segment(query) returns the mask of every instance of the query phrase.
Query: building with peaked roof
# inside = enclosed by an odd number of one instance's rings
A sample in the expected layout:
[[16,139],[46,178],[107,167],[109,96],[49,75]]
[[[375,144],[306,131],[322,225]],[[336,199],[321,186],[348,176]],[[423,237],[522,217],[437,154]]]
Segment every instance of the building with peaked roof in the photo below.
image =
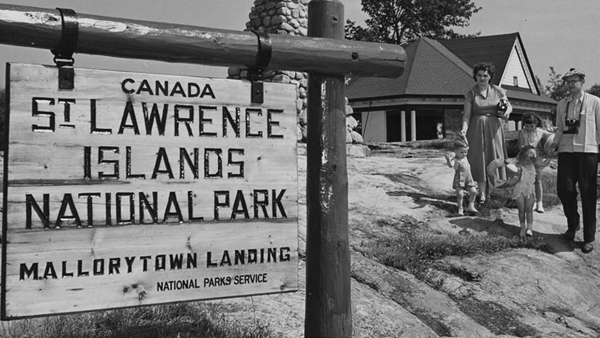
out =
[[434,40],[427,38],[421,38],[405,46],[407,58],[403,75],[395,79],[363,77],[351,78],[346,89],[346,94],[357,118],[361,123],[361,131],[365,142],[386,142],[429,139],[437,138],[460,129],[460,123],[464,101],[464,94],[475,85],[472,75],[472,67],[479,62],[491,62],[495,68],[494,84],[499,85],[507,91],[507,96],[513,107],[513,112],[505,126],[508,129],[518,129],[521,116],[527,112],[535,112],[543,119],[550,120],[557,101],[542,95],[528,59],[519,33],[448,40]]

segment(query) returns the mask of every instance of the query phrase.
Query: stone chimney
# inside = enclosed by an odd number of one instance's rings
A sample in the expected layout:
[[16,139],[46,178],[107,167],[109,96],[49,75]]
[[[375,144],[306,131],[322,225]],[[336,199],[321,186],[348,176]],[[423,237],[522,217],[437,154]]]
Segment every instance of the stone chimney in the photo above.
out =
[[[310,0],[255,0],[249,16],[249,20],[246,24],[246,31],[253,31],[264,32],[268,34],[286,34],[298,36],[307,36],[308,14],[307,6]],[[307,109],[307,74],[302,72],[279,70],[267,70],[262,73],[263,81],[281,83],[292,83],[297,85],[297,135],[299,141],[306,141]],[[362,136],[353,130],[359,124],[351,115],[353,110],[348,104],[346,108],[347,118],[347,143],[362,143]],[[248,79],[248,72],[247,68],[232,67],[228,68],[228,79]]]

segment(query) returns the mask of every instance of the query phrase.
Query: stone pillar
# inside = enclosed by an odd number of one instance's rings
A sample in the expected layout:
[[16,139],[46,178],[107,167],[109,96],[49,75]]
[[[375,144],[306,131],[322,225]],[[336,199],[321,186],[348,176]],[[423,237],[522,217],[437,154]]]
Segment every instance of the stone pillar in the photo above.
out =
[[[249,20],[246,24],[245,31],[253,31],[264,32],[268,34],[287,34],[297,36],[307,36],[308,24],[308,4],[311,0],[255,0],[249,16]],[[292,83],[297,85],[297,133],[299,141],[306,141],[307,113],[307,73],[281,70],[267,70],[262,73],[263,81],[281,83]],[[351,116],[352,110],[346,99],[347,129],[347,143],[362,143],[362,136],[353,130],[359,123]],[[248,69],[238,67],[229,67],[228,72],[228,79],[248,79]]]
[[[253,31],[264,32],[268,34],[287,34],[297,36],[307,36],[307,28],[308,24],[307,11],[307,5],[310,0],[255,0],[249,15],[249,20],[246,24],[245,31]],[[307,96],[307,73],[281,70],[267,70],[262,73],[263,81],[281,83],[292,83],[297,85],[297,98],[296,111],[298,119],[297,131],[298,135],[298,140],[305,140],[306,136],[306,128],[307,122],[306,118]],[[248,69],[237,67],[230,67],[228,70],[228,79],[248,79]]]

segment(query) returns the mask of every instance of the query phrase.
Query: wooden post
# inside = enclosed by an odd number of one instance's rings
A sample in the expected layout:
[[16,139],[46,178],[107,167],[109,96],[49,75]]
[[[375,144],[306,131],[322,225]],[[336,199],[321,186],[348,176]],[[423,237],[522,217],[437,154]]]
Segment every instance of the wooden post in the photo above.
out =
[[[305,337],[352,337],[350,263],[348,228],[348,188],[346,158],[346,144],[344,81],[344,75],[328,76],[310,72],[308,79],[308,124],[307,147],[307,223]],[[324,37],[342,39],[344,32],[343,4],[336,0],[312,0],[308,7],[308,34],[312,37]]]
[[[343,40],[344,30],[343,4],[337,0],[312,0],[308,7],[309,17],[308,38],[285,35],[270,35],[271,59],[266,69],[309,72],[308,98],[307,183],[307,275],[305,337],[352,337],[352,330],[349,239],[348,234],[348,187],[346,161],[346,148],[344,76],[348,74],[363,76],[399,77],[403,72],[406,56],[402,46]],[[211,29],[193,26],[111,18],[77,13],[78,39],[75,52],[115,57],[222,66],[256,66],[260,44],[255,33]],[[0,4],[0,43],[17,46],[53,49],[61,42],[62,24],[60,11],[20,6]]]
[[[194,26],[107,17],[77,13],[78,39],[75,53],[82,53],[115,57],[153,60],[180,63],[200,64],[214,66],[242,66],[251,67],[257,64],[258,39],[255,33],[215,29]],[[311,38],[287,35],[269,34],[273,54],[266,69],[324,73],[329,74],[351,74],[364,76],[399,77],[402,73],[406,56],[401,46],[326,38]],[[45,9],[33,7],[0,4],[0,44],[49,49],[55,48],[61,40],[62,24],[60,12],[55,9]],[[49,52],[49,61],[53,60]],[[73,56],[77,61],[77,54]]]

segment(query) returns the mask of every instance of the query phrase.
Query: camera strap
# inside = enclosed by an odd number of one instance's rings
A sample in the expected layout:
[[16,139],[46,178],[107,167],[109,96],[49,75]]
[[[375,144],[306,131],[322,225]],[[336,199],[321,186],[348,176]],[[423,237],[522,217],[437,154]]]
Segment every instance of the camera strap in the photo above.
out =
[[573,118],[571,119],[568,118],[569,111],[570,105],[572,101],[567,101],[567,104],[565,114],[565,121],[570,120],[579,120],[584,104],[585,95],[586,94],[582,93],[581,103],[579,111],[576,117],[575,115],[576,105],[575,103],[575,107],[573,109]]

